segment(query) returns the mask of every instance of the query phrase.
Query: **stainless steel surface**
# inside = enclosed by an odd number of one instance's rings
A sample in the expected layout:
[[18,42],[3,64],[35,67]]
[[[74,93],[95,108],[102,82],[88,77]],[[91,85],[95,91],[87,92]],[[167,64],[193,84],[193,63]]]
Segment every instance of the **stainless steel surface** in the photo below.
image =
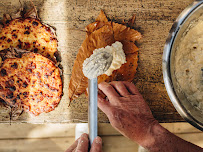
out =
[[171,29],[164,48],[162,65],[163,71],[163,76],[166,89],[171,101],[176,109],[183,118],[191,124],[197,128],[203,131],[203,115],[201,111],[197,108],[191,105],[191,103],[186,99],[184,95],[177,91],[176,87],[176,83],[174,78],[173,75],[173,61],[175,57],[176,46],[177,46],[179,42],[182,35],[187,28],[191,21],[195,20],[196,19],[201,15],[203,14],[203,0],[197,0],[199,1],[195,1],[182,12],[176,20]]
[[88,116],[89,132],[90,144],[92,144],[94,139],[96,138],[94,137],[97,137],[98,128],[98,124],[96,123],[98,123],[97,110],[98,109],[97,106],[98,90],[97,82],[97,78],[93,78],[95,79],[89,79],[88,82],[88,93],[89,103]]

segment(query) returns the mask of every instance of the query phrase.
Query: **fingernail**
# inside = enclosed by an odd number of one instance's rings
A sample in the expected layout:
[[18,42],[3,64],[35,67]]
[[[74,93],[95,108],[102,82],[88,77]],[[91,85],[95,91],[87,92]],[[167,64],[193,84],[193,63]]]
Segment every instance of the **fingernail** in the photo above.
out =
[[80,136],[86,138],[89,136],[85,133]]
[[95,140],[96,143],[98,144],[102,144],[102,139],[100,137],[96,137]]

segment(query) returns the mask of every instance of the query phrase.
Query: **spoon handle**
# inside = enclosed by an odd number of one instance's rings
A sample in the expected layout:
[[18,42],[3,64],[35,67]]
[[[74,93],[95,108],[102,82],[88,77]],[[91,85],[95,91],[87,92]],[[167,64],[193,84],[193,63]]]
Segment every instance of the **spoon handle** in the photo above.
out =
[[98,110],[97,106],[98,90],[97,78],[93,78],[95,79],[89,79],[88,82],[88,93],[89,97],[88,95],[89,102],[88,117],[89,131],[90,145],[92,144],[94,139],[97,137],[98,127],[98,119],[97,108]]

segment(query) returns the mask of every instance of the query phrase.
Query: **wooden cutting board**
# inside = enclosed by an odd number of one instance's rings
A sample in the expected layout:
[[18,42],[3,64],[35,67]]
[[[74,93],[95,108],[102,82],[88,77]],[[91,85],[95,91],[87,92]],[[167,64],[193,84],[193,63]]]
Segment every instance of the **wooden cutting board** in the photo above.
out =
[[[77,52],[85,37],[85,26],[90,23],[93,22],[100,12],[101,9],[104,10],[109,19],[119,23],[132,17],[133,14],[136,14],[136,24],[135,28],[139,30],[143,35],[143,39],[136,43],[140,49],[139,52],[139,63],[138,70],[134,82],[149,105],[155,118],[161,122],[172,122],[183,121],[183,120],[174,108],[168,97],[164,84],[162,76],[162,58],[163,48],[170,29],[173,23],[182,10],[191,3],[194,1],[192,0],[130,0],[33,0],[39,12],[39,15],[42,21],[56,27],[59,44],[58,48],[61,54],[64,73],[64,95],[58,107],[54,111],[35,117],[31,116],[24,112],[16,121],[12,121],[12,123],[48,123],[87,122],[88,118],[88,101],[84,95],[72,102],[69,107],[68,90],[68,86],[73,65]],[[7,0],[0,2],[0,17],[2,17],[4,13],[16,12],[21,6],[18,0]],[[1,105],[0,110],[0,123],[10,123],[9,115],[9,111]],[[107,117],[99,110],[99,122],[108,122]],[[29,6],[28,2],[21,0],[22,5]]]

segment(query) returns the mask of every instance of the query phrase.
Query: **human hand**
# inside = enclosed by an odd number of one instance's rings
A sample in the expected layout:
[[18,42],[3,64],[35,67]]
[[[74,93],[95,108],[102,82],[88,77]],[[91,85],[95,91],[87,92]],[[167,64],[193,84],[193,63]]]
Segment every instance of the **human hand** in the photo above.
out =
[[120,133],[143,146],[146,147],[154,141],[151,137],[151,129],[152,129],[154,125],[159,125],[158,122],[154,118],[149,107],[135,86],[135,85],[129,82],[124,82],[114,81],[116,82],[111,82],[110,84],[103,82],[98,85],[99,89],[106,95],[107,99],[103,97],[99,93],[98,100],[98,106],[107,116],[112,126],[120,132]]
[[[82,134],[81,137],[76,140],[65,152],[88,152],[89,144],[89,139],[87,134]],[[90,152],[102,152],[102,139],[100,137],[96,137],[93,142],[91,146]]]

